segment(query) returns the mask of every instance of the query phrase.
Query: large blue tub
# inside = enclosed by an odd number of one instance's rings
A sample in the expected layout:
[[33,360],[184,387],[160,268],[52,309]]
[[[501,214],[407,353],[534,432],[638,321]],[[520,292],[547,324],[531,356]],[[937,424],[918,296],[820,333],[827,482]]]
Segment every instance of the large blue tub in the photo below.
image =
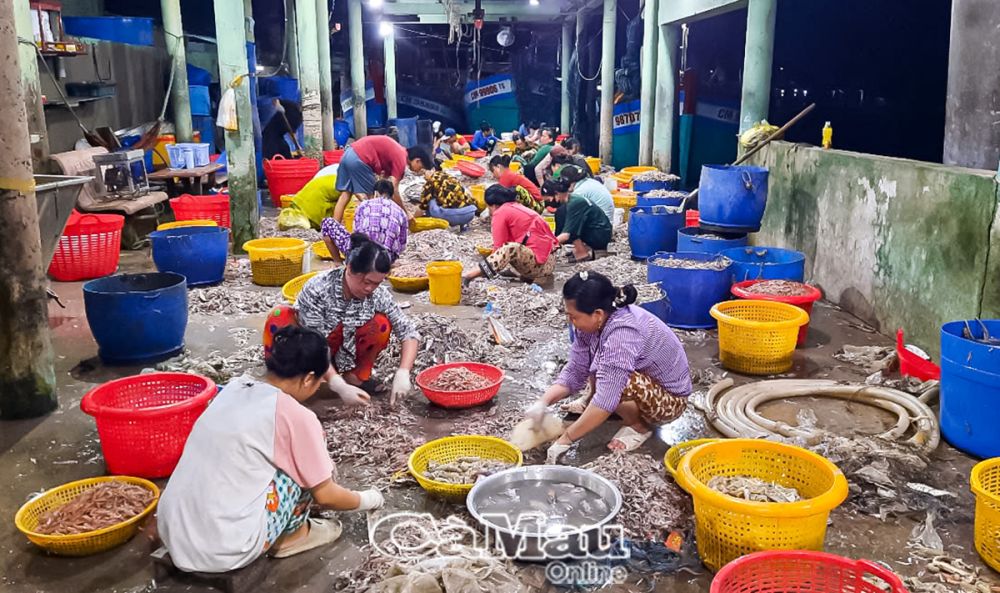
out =
[[733,232],[755,232],[759,230],[765,209],[768,189],[768,169],[751,166],[737,166],[705,165],[702,169],[699,187],[699,203],[700,223],[702,227]]
[[668,321],[670,309],[670,304],[665,292],[664,291],[662,298],[644,303],[640,304],[639,306],[654,314],[657,317],[665,323],[669,322]]
[[683,259],[691,259],[701,261],[712,261],[720,256],[701,252],[678,252],[676,253],[660,253],[648,259],[647,268],[648,282],[658,282],[666,294],[669,304],[666,323],[673,327],[688,329],[710,328],[716,326],[716,320],[710,316],[711,307],[721,301],[729,300],[732,281],[731,269],[727,268],[719,271],[676,268],[669,268],[656,265],[654,261],[672,256]]
[[685,227],[678,230],[678,238],[677,251],[701,252],[710,253],[719,253],[727,249],[747,246],[748,240],[746,233],[727,233],[716,231],[711,231],[697,227]]
[[[978,457],[985,458],[1000,456],[1000,346],[965,338],[962,333],[967,327],[965,321],[954,321],[942,325],[941,335],[940,425],[943,436],[955,447]],[[982,320],[991,337],[1000,337],[1000,320]],[[968,321],[968,327],[974,338],[983,338],[983,327],[978,320]]]
[[628,230],[630,248],[634,259],[646,259],[660,251],[675,251],[677,246],[677,230],[684,226],[684,212],[668,212],[662,207],[649,207],[645,208],[637,206],[630,209]]
[[748,246],[726,249],[720,253],[733,260],[732,272],[735,282],[761,279],[790,280],[800,282],[804,282],[805,255],[797,251],[773,247]]
[[160,273],[115,275],[87,282],[83,287],[85,308],[89,326],[98,345],[100,358],[107,364],[135,364],[165,359],[177,354],[182,350],[188,316],[186,280],[182,274]]
[[172,272],[186,276],[188,287],[216,284],[223,280],[227,261],[229,236],[229,229],[218,227],[199,227],[191,226],[158,231],[150,233],[153,260],[159,272]]
[[676,181],[641,181],[633,180],[631,187],[632,191],[639,193],[657,190],[673,190],[676,186]]
[[657,206],[677,207],[681,205],[684,199],[683,197],[650,197],[645,194],[638,194],[636,198],[636,206],[647,208]]

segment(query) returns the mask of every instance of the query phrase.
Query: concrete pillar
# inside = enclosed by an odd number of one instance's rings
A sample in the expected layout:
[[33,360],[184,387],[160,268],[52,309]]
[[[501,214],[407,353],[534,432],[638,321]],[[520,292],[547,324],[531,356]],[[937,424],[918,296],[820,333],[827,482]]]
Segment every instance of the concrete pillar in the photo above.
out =
[[0,312],[0,419],[28,418],[44,415],[57,407],[53,357],[49,333],[45,271],[43,265],[32,169],[27,109],[22,99],[22,73],[20,69],[14,3],[7,0],[0,2],[0,52],[8,58],[0,62],[0,96],[13,99],[0,102],[0,147],[0,223]]
[[396,85],[397,81],[395,60],[396,52],[394,26],[384,38],[385,84],[385,98],[387,106],[388,118],[397,118],[397,90]]
[[742,132],[768,117],[773,57],[774,35],[777,0],[749,0],[748,9],[743,81],[739,131]]
[[193,130],[189,90],[186,66],[186,58],[180,4],[180,0],[161,0],[161,7],[166,49],[172,61],[173,81],[171,88],[171,100],[173,112],[173,120],[177,142],[193,142]]
[[[672,171],[672,155],[674,131],[674,124],[677,113],[676,99],[678,79],[677,49],[680,35],[679,25],[661,25],[659,32],[657,59],[657,82],[654,103],[655,122],[653,131],[652,164],[664,172]],[[659,5],[661,11],[668,2],[664,2]]]
[[560,131],[565,134],[569,134],[571,125],[570,84],[571,73],[570,69],[573,47],[574,19],[566,18],[562,24],[561,59],[561,106]]
[[366,91],[364,61],[362,9],[361,0],[348,0],[348,18],[350,53],[350,64],[352,99],[353,114],[355,137],[360,138],[367,135]]
[[39,70],[35,45],[29,42],[33,39],[33,28],[28,0],[13,0],[17,36],[27,41],[26,43],[18,43],[18,55],[25,106],[27,114],[29,131],[31,139],[31,156],[34,171],[45,172],[49,155],[48,136],[41,97]]
[[602,67],[601,80],[600,129],[599,148],[601,161],[606,164],[610,164],[612,159],[613,137],[613,103],[615,91],[614,79],[617,8],[617,0],[604,0],[603,10],[602,51],[601,63]]
[[234,244],[234,251],[241,252],[243,243],[256,237],[259,217],[257,198],[256,159],[254,142],[253,119],[250,95],[246,28],[236,23],[245,23],[246,15],[243,2],[214,2],[220,82],[223,90],[231,86],[235,91],[239,130],[235,131],[225,131],[224,137],[228,163],[228,180],[232,223],[231,228]]
[[333,150],[336,146],[333,133],[334,123],[334,103],[332,81],[332,69],[330,47],[329,7],[328,0],[316,0],[317,26],[317,38],[319,57],[319,72],[322,132],[322,145],[324,150]]
[[298,79],[299,75],[298,56],[298,38],[296,26],[295,5],[295,0],[285,0],[285,59],[287,63],[290,77]]
[[308,157],[318,159],[322,157],[322,112],[320,92],[320,65],[318,44],[317,9],[316,0],[296,0],[296,26],[298,34],[299,83],[302,97],[302,111],[304,138],[303,147]]
[[657,83],[657,60],[659,47],[658,22],[658,0],[645,0],[645,7],[643,15],[644,23],[644,32],[642,50],[640,105],[640,127],[638,164],[648,166],[652,163],[654,123],[658,120],[654,117],[655,102],[655,94]]

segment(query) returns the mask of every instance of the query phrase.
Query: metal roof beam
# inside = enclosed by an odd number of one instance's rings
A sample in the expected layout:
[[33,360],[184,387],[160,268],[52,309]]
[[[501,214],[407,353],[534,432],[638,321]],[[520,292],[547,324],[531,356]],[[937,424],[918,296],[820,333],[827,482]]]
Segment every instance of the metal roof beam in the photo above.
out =
[[[552,19],[561,17],[564,13],[560,4],[552,2],[548,2],[538,6],[529,6],[527,2],[521,3],[495,1],[482,1],[482,7],[486,16],[486,20],[491,21],[495,18],[516,18],[524,20]],[[411,2],[387,2],[382,6],[381,13],[387,16],[401,15],[434,16],[445,16],[445,8],[443,4],[424,0]],[[466,14],[471,13],[475,6],[474,2],[464,2],[460,5],[461,13]]]

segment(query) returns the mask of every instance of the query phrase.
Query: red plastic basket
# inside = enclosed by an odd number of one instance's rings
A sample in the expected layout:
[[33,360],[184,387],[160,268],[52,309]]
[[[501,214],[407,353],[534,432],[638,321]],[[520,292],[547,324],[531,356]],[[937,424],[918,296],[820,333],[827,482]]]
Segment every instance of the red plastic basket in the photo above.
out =
[[224,194],[194,196],[189,194],[184,194],[177,198],[170,199],[170,204],[178,221],[187,220],[213,220],[221,227],[231,228],[230,215],[230,197]]
[[940,380],[941,374],[941,370],[939,366],[933,362],[925,359],[905,348],[904,333],[902,329],[898,329],[897,334],[897,355],[900,365],[900,374],[906,376],[911,376],[921,380],[921,381]]
[[[505,374],[503,370],[497,366],[474,362],[458,362],[437,365],[427,368],[416,376],[416,383],[431,402],[446,408],[465,408],[479,405],[488,401],[495,397],[501,387]],[[490,380],[491,384],[487,387],[476,390],[445,392],[429,388],[427,384],[437,378],[443,371],[457,367],[463,367]]]
[[482,150],[470,150],[465,153],[465,156],[475,159],[483,158],[487,156],[486,152]]
[[751,554],[730,562],[719,571],[712,582],[710,593],[887,593],[909,593],[900,578],[889,570],[873,562],[865,560],[854,560],[823,552],[801,551],[765,551]]
[[334,150],[323,151],[324,166],[330,166],[328,165],[338,164],[341,160],[345,151],[344,149],[334,149]]
[[[748,288],[759,282],[767,281],[767,279],[741,281],[732,286],[731,293],[741,299],[763,300],[767,301],[787,303],[798,307],[811,316],[811,312],[814,302],[822,298],[822,292],[816,288],[807,284],[803,284],[809,291],[807,295],[795,296],[775,296],[752,293]],[[809,323],[800,327],[797,341],[797,345],[804,344],[808,333]]]
[[485,168],[478,164],[467,161],[459,161],[455,167],[463,174],[469,177],[475,178],[479,178],[486,174]]
[[688,210],[685,214],[685,227],[694,227],[699,226],[700,214],[698,210]]
[[216,393],[216,385],[211,379],[198,375],[185,373],[157,372],[122,378],[102,384],[86,394],[80,403],[82,411],[94,417],[108,472],[150,478],[162,478],[170,475],[178,462],[191,429]]
[[273,158],[264,160],[263,167],[273,205],[281,208],[280,196],[288,194],[296,194],[312,179],[319,170],[319,164],[317,160],[307,158],[295,159],[285,159],[282,155],[277,155]]
[[125,216],[110,214],[80,214],[73,211],[55,250],[48,272],[54,280],[66,282],[99,278],[114,273],[118,266],[121,246],[121,235]]

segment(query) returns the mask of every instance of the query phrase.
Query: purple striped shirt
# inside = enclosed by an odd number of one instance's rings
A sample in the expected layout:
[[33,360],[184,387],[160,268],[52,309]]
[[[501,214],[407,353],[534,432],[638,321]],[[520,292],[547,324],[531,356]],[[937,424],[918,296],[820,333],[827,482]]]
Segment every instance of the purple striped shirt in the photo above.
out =
[[660,319],[639,306],[632,305],[613,312],[600,334],[578,332],[570,351],[569,360],[555,382],[575,392],[582,391],[591,375],[596,377],[596,391],[591,403],[608,412],[614,412],[620,403],[622,394],[634,371],[645,374],[675,396],[688,396],[692,390],[687,356],[679,339]]
[[[353,231],[366,234],[371,240],[383,246],[397,257],[404,251],[408,237],[408,220],[406,214],[397,204],[386,198],[373,198],[362,202],[357,206],[354,217]],[[350,249],[350,235],[345,226],[333,218],[325,218],[322,224],[322,234],[331,238],[345,258]]]

